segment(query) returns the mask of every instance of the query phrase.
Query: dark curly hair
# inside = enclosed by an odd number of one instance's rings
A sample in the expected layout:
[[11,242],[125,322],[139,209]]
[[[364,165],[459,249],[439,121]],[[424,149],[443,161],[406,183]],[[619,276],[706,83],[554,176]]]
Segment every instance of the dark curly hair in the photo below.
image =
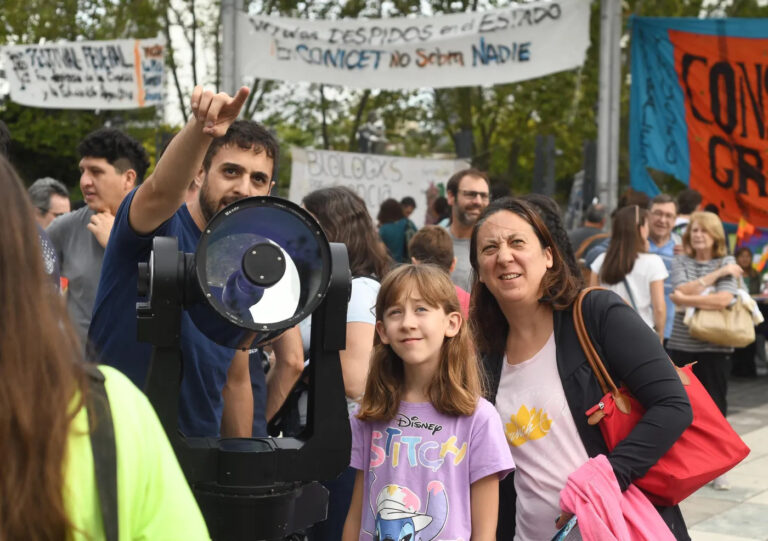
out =
[[136,185],[140,184],[149,166],[149,159],[143,146],[135,139],[117,129],[111,128],[101,128],[87,135],[78,145],[77,150],[81,158],[86,157],[103,158],[119,172],[123,173],[129,169],[133,169],[136,174]]
[[381,203],[377,219],[380,224],[385,224],[395,222],[403,218],[404,214],[401,204],[396,199],[388,198]]
[[203,168],[208,173],[213,158],[222,147],[234,145],[246,150],[253,149],[257,154],[265,151],[267,156],[273,160],[273,171],[271,180],[276,182],[278,175],[279,145],[276,139],[270,131],[260,123],[250,120],[237,120],[231,124],[224,136],[213,139],[203,159]]
[[553,240],[560,250],[562,256],[569,267],[572,274],[577,278],[581,276],[581,272],[577,263],[572,245],[560,215],[560,209],[556,202],[551,197],[541,194],[531,193],[520,196],[520,198],[527,202],[537,211],[547,227]]

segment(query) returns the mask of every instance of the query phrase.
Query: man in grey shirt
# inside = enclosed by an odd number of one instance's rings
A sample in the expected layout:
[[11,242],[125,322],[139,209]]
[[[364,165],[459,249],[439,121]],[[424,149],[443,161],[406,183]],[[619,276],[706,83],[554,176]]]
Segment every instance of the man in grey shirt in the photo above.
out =
[[472,230],[482,211],[489,203],[490,184],[487,174],[476,169],[464,169],[454,174],[448,181],[446,188],[446,197],[449,204],[452,208],[452,220],[448,230],[453,241],[453,247],[456,265],[451,275],[452,282],[466,291],[471,291],[472,280],[471,267],[469,257],[470,239]]
[[56,251],[61,267],[62,284],[66,284],[66,299],[68,311],[81,342],[85,346],[105,249],[117,209],[125,196],[140,183],[149,165],[147,154],[139,142],[118,130],[103,128],[86,136],[77,147],[81,158],[79,166],[81,172],[80,185],[86,205],[78,210],[56,218],[46,230]]

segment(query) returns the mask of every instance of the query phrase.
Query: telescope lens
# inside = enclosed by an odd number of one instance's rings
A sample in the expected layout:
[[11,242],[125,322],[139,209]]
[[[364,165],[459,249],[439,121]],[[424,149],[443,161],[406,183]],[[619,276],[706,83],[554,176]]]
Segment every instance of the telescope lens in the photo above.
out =
[[[196,251],[195,266],[199,284],[209,307],[187,309],[196,326],[212,340],[229,347],[249,347],[243,342],[255,332],[254,346],[293,326],[312,313],[325,296],[330,277],[330,248],[321,228],[309,213],[289,201],[270,197],[252,197],[231,204],[216,215],[203,232]],[[212,324],[211,312],[227,325]],[[234,324],[236,328],[224,329]]]

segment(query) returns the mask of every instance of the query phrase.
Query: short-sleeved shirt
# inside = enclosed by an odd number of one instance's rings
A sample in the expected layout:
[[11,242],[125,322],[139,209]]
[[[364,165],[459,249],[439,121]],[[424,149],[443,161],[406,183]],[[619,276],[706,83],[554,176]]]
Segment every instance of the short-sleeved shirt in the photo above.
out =
[[462,315],[467,321],[469,317],[470,295],[467,291],[454,284],[455,289],[459,303]]
[[[351,282],[351,293],[347,311],[346,323],[359,322],[375,325],[375,310],[376,300],[380,286],[380,282],[368,277],[354,277]],[[299,325],[305,357],[308,358],[309,354],[311,333],[312,315],[301,322]],[[347,405],[350,412],[356,409],[358,405],[356,401],[347,397]]]
[[552,539],[556,531],[555,518],[560,514],[559,494],[566,484],[568,476],[586,462],[589,458],[568,405],[557,367],[555,338],[553,332],[541,350],[528,360],[512,365],[504,358],[496,400],[496,408],[501,418],[507,440],[517,467],[514,481],[517,494],[516,510],[502,510],[516,513],[515,541]]
[[[201,232],[184,205],[167,221],[150,235],[139,235],[133,229],[128,220],[130,206],[135,194],[135,190],[126,197],[118,210],[105,254],[89,336],[101,363],[115,367],[126,375],[139,387],[143,388],[147,377],[151,352],[150,344],[137,341],[137,319],[136,315],[138,263],[149,259],[153,237],[158,236],[177,237],[180,251],[194,252]],[[186,311],[182,311],[181,325],[181,348],[183,363],[183,377],[180,390],[179,429],[188,437],[215,437],[219,435],[223,405],[222,390],[227,378],[227,371],[235,351],[214,343],[199,331]],[[255,414],[259,409],[263,417],[266,405],[266,393],[254,394]],[[263,377],[263,372],[254,371],[255,377]]]
[[[108,367],[99,367],[105,378],[105,386],[112,414],[117,456],[117,486],[118,538],[124,541],[139,539],[180,539],[200,541],[209,539],[206,525],[157,416],[147,398],[118,371]],[[73,539],[77,541],[104,540],[104,528],[96,483],[87,412],[82,407],[73,418],[68,437],[64,466],[64,503],[68,518],[74,527]],[[80,400],[75,397],[73,405]]]
[[[674,259],[670,276],[673,288],[702,277],[725,265],[736,263],[732,255],[700,262],[686,255],[678,255]],[[729,353],[733,351],[732,347],[722,346],[698,340],[690,336],[688,326],[683,323],[684,315],[684,310],[678,309],[675,314],[672,333],[667,344],[667,349],[688,352],[712,352]],[[731,274],[720,279],[713,285],[716,292],[725,291],[736,295],[738,287],[737,280]]]
[[[616,284],[606,284],[601,281],[602,286],[612,290],[619,295],[639,313],[643,320],[649,327],[654,328],[654,324],[650,288],[650,284],[655,281],[664,280],[669,276],[663,261],[658,255],[646,253],[639,253],[630,273],[626,275],[625,279],[631,290],[631,296],[623,281]],[[591,271],[599,275],[605,257],[605,253],[598,256],[591,266]]]
[[502,478],[515,467],[505,439],[500,420],[492,405],[484,399],[480,399],[474,413],[469,416],[450,416],[439,413],[430,403],[401,403],[396,417],[389,421],[365,422],[351,416],[352,438],[351,467],[364,472],[364,482],[360,540],[369,540],[375,531],[379,531],[378,539],[402,539],[397,534],[410,532],[413,539],[471,539],[470,485],[476,481],[493,474]]
[[[375,326],[375,310],[376,300],[380,286],[380,282],[368,277],[354,277],[351,282],[351,294],[347,309],[346,323],[357,322],[368,323]],[[301,322],[299,325],[305,357],[309,355],[312,315]]]
[[[665,244],[657,246],[649,237],[649,253],[655,254],[661,257],[663,261],[668,273],[671,273],[672,263],[675,257],[674,250],[675,245],[680,245],[682,242],[678,235],[672,234],[669,240]],[[671,300],[670,296],[674,289],[673,288],[670,275],[665,279],[664,286],[664,293],[667,310],[666,317],[666,322],[664,332],[664,338],[668,339],[671,335],[674,320],[675,306]]]
[[58,217],[51,222],[46,231],[55,249],[59,262],[61,276],[67,279],[66,303],[70,317],[81,342],[84,346],[87,336],[95,301],[105,250],[87,228],[94,211],[85,206],[77,210]]

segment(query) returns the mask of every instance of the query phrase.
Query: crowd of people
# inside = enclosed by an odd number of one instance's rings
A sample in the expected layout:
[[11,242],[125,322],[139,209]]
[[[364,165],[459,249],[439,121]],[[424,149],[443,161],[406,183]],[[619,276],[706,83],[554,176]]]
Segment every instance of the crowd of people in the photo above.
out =
[[[341,186],[318,189],[304,196],[302,206],[316,219],[330,241],[346,244],[352,279],[346,321],[346,346],[339,357],[353,436],[349,469],[325,484],[329,492],[328,519],[303,534],[314,540],[500,539],[517,541],[550,539],[575,518],[562,502],[575,474],[597,464],[623,493],[664,455],[692,421],[691,405],[672,364],[690,364],[724,416],[732,349],[692,338],[684,321],[684,310],[728,307],[744,282],[753,294],[761,288],[749,251],[730,255],[719,216],[699,209],[701,196],[687,189],[677,198],[628,193],[610,218],[597,202],[586,209],[584,225],[566,232],[556,201],[539,194],[493,197],[489,177],[478,169],[464,169],[445,180],[445,196],[432,200],[434,223],[418,229],[409,216],[420,202],[411,197],[383,201],[376,223],[355,191]],[[207,223],[220,209],[244,197],[271,194],[281,147],[265,126],[237,118],[249,91],[243,87],[233,96],[196,87],[191,99],[192,116],[145,180],[149,162],[141,144],[118,130],[105,128],[88,135],[78,146],[84,205],[71,211],[67,188],[52,178],[39,179],[26,190],[6,158],[0,158],[0,189],[12,202],[0,218],[0,287],[6,300],[0,320],[1,400],[0,453],[6,467],[0,486],[0,537],[11,539],[108,539],[119,528],[119,538],[208,538],[206,526],[151,406],[142,393],[150,362],[150,346],[136,339],[137,264],[148,259],[154,236],[176,236],[181,250],[192,253]],[[311,316],[273,342],[265,374],[263,353],[227,349],[206,338],[185,313],[180,325],[184,366],[177,426],[186,437],[266,437],[268,422],[284,417],[283,434],[300,433],[307,419],[304,371],[312,322]],[[609,450],[600,432],[585,414],[603,395],[576,336],[573,309],[577,298],[587,285],[603,286],[584,297],[585,324],[610,371],[646,409],[639,422],[617,449]],[[106,513],[95,468],[110,451],[92,443],[98,414],[113,424],[118,502],[114,513]],[[690,540],[680,507],[653,507],[645,500],[647,524],[656,539]],[[744,367],[763,349],[764,339],[745,354]],[[728,479],[720,476],[713,486],[727,491]],[[577,516],[584,529],[594,516]]]

